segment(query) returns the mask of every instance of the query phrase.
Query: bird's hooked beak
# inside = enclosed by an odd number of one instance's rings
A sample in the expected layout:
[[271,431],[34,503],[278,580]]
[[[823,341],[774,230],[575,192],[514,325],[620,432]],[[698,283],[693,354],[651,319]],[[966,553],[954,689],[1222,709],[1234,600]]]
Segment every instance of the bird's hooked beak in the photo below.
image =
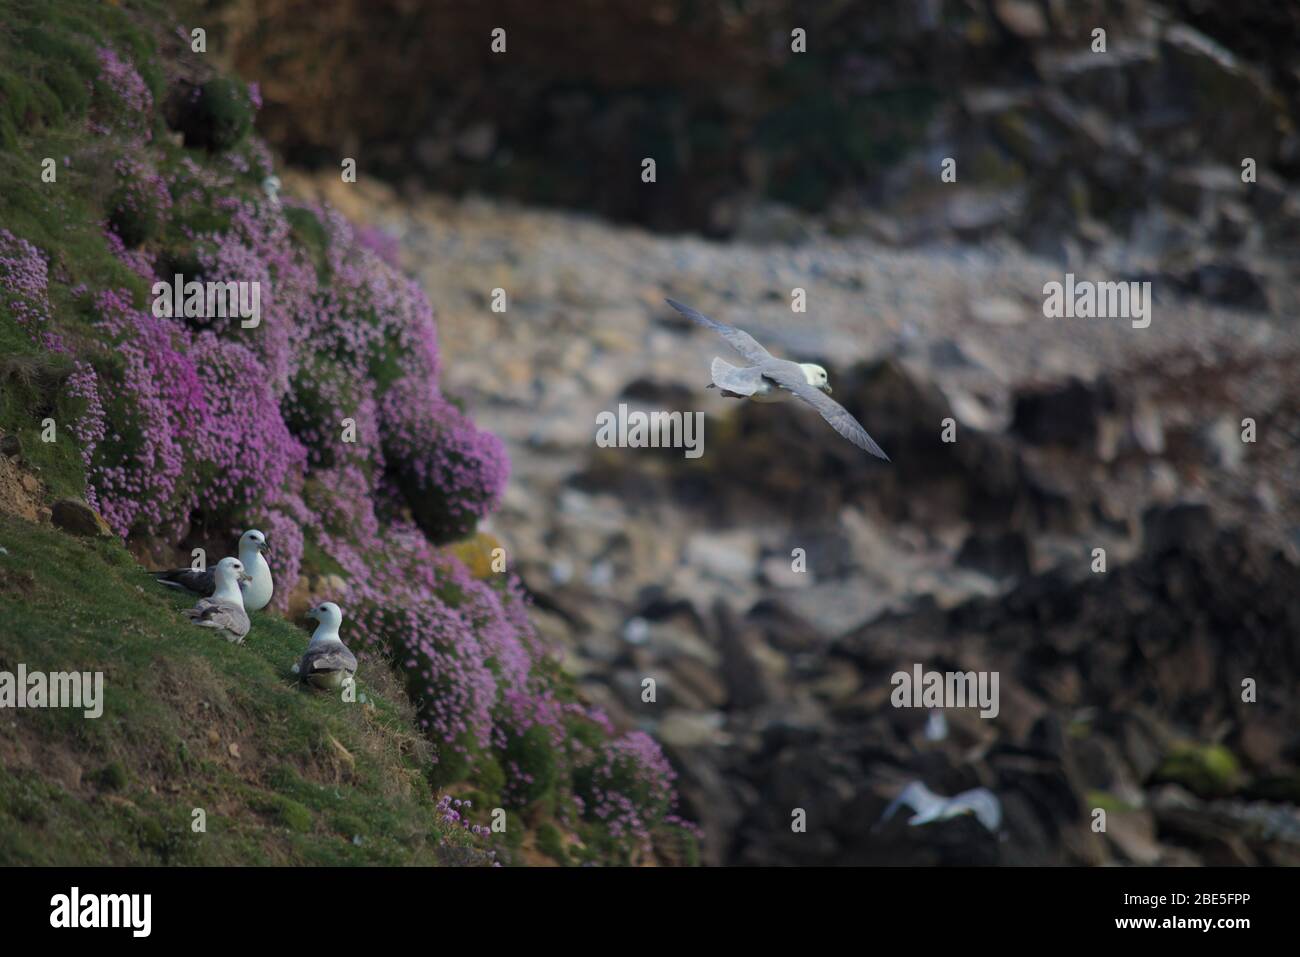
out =
[[261,541],[263,542],[258,543],[258,548],[261,553],[268,555],[272,553],[272,551],[269,545],[266,541]]
[[252,582],[252,576],[246,571],[240,571],[237,576],[237,580],[240,582]]
[[826,394],[832,394],[833,390],[828,381],[820,387],[822,391]]

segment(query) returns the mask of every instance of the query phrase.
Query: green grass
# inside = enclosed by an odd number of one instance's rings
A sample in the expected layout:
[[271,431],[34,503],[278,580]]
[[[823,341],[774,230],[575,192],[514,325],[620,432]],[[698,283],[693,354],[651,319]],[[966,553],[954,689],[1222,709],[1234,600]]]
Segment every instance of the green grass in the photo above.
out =
[[[152,62],[153,38],[137,24],[142,13],[148,13],[157,22],[166,22],[163,4],[154,0],[138,0],[122,7],[79,0],[0,0],[0,224],[45,248],[67,249],[69,267],[86,271],[85,280],[106,269],[121,275],[124,271],[102,246],[86,197],[86,177],[101,178],[103,172],[87,153],[86,115],[92,99],[88,88],[100,74],[96,49],[108,45],[137,63],[156,100],[163,90],[163,79]],[[41,160],[55,158],[59,179],[53,184],[41,182]],[[79,253],[92,253],[89,262],[81,262]]]
[[[22,444],[24,462],[46,485],[51,498],[82,498],[86,486],[80,448],[65,425],[75,420],[81,404],[62,393],[61,387],[73,364],[67,357],[46,353],[35,355],[16,350],[0,356],[0,431],[18,437]],[[45,418],[54,419],[54,442],[43,442]],[[0,334],[13,327],[0,316]]]
[[[436,864],[439,841],[465,843],[459,832],[445,833],[435,815],[427,746],[412,725],[412,713],[385,661],[362,661],[356,704],[302,687],[289,670],[305,646],[307,631],[272,615],[256,612],[247,644],[233,647],[186,623],[181,613],[193,600],[158,587],[116,541],[77,539],[51,528],[0,518],[0,671],[103,671],[103,716],[88,720],[79,709],[0,710],[0,864]],[[195,808],[206,813],[206,833],[192,830]]]

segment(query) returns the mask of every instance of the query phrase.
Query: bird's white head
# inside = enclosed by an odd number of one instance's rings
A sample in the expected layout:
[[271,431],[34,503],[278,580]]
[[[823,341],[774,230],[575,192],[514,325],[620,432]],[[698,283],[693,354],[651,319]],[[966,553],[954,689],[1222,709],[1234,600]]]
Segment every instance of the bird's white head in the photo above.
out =
[[251,580],[251,576],[247,572],[244,565],[239,559],[232,557],[225,557],[216,565],[215,576],[218,585],[233,585]]
[[240,553],[244,554],[247,549],[270,554],[270,549],[265,536],[260,530],[252,529],[243,533],[240,539]]
[[341,624],[343,617],[342,612],[338,605],[332,602],[323,602],[314,607],[307,612],[307,617],[317,620],[322,625],[336,632]]
[[809,384],[828,394],[832,392],[828,379],[828,374],[824,367],[813,363],[801,363],[800,366]]

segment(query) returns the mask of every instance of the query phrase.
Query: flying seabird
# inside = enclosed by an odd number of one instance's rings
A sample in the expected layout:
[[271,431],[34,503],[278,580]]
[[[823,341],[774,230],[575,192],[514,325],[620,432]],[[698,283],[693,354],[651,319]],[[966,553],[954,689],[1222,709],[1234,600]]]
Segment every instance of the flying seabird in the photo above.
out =
[[840,404],[829,397],[831,390],[826,369],[813,363],[799,363],[774,357],[748,333],[706,317],[697,311],[672,299],[666,302],[684,316],[716,333],[749,362],[749,366],[737,367],[717,357],[712,360],[710,388],[719,388],[723,396],[763,402],[779,401],[791,393],[814,407],[837,432],[861,449],[887,461],[890,459],[852,415]]
[[318,688],[330,690],[336,690],[352,680],[357,667],[356,658],[340,639],[339,630],[343,617],[340,607],[332,602],[324,602],[311,609],[306,615],[319,622],[298,665],[298,673],[301,679]]
[[219,637],[236,644],[243,644],[250,629],[250,622],[244,606],[240,583],[250,578],[240,560],[232,557],[222,558],[214,569],[215,589],[211,597],[201,598],[193,608],[185,611],[186,616],[197,626],[216,630]]
[[916,813],[908,820],[909,825],[915,826],[972,813],[980,823],[991,832],[995,832],[1001,823],[1002,811],[998,798],[987,788],[976,788],[962,792],[950,798],[935,794],[919,781],[913,781],[887,806],[876,828],[880,827],[889,820],[900,806],[907,806]]
[[[243,591],[243,605],[246,611],[260,611],[270,602],[273,592],[273,583],[270,568],[262,554],[271,552],[265,537],[261,531],[253,529],[242,534],[239,542],[238,557],[251,577]],[[152,572],[158,582],[169,587],[182,589],[206,596],[213,595],[216,583],[212,567],[200,572],[189,568]]]

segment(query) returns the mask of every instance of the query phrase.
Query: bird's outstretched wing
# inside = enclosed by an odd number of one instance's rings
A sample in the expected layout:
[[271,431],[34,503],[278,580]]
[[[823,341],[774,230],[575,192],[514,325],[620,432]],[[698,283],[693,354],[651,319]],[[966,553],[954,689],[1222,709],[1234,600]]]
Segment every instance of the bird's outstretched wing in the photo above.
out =
[[1001,823],[1002,811],[1000,803],[996,796],[987,788],[975,788],[956,795],[948,802],[953,814],[972,813],[985,828],[995,832]]
[[698,324],[710,329],[720,336],[750,363],[758,364],[774,357],[750,335],[742,330],[716,321],[683,304],[669,298],[665,301],[677,311]]
[[877,830],[890,820],[899,808],[905,806],[911,808],[915,813],[909,822],[913,824],[922,823],[917,819],[929,820],[945,802],[918,781],[913,781],[906,786],[892,802],[887,806],[875,828]]
[[814,407],[827,422],[840,434],[858,447],[888,462],[889,458],[861,425],[844,407],[817,388],[809,385],[801,370],[796,364],[775,359],[763,365],[761,371],[764,376]]

